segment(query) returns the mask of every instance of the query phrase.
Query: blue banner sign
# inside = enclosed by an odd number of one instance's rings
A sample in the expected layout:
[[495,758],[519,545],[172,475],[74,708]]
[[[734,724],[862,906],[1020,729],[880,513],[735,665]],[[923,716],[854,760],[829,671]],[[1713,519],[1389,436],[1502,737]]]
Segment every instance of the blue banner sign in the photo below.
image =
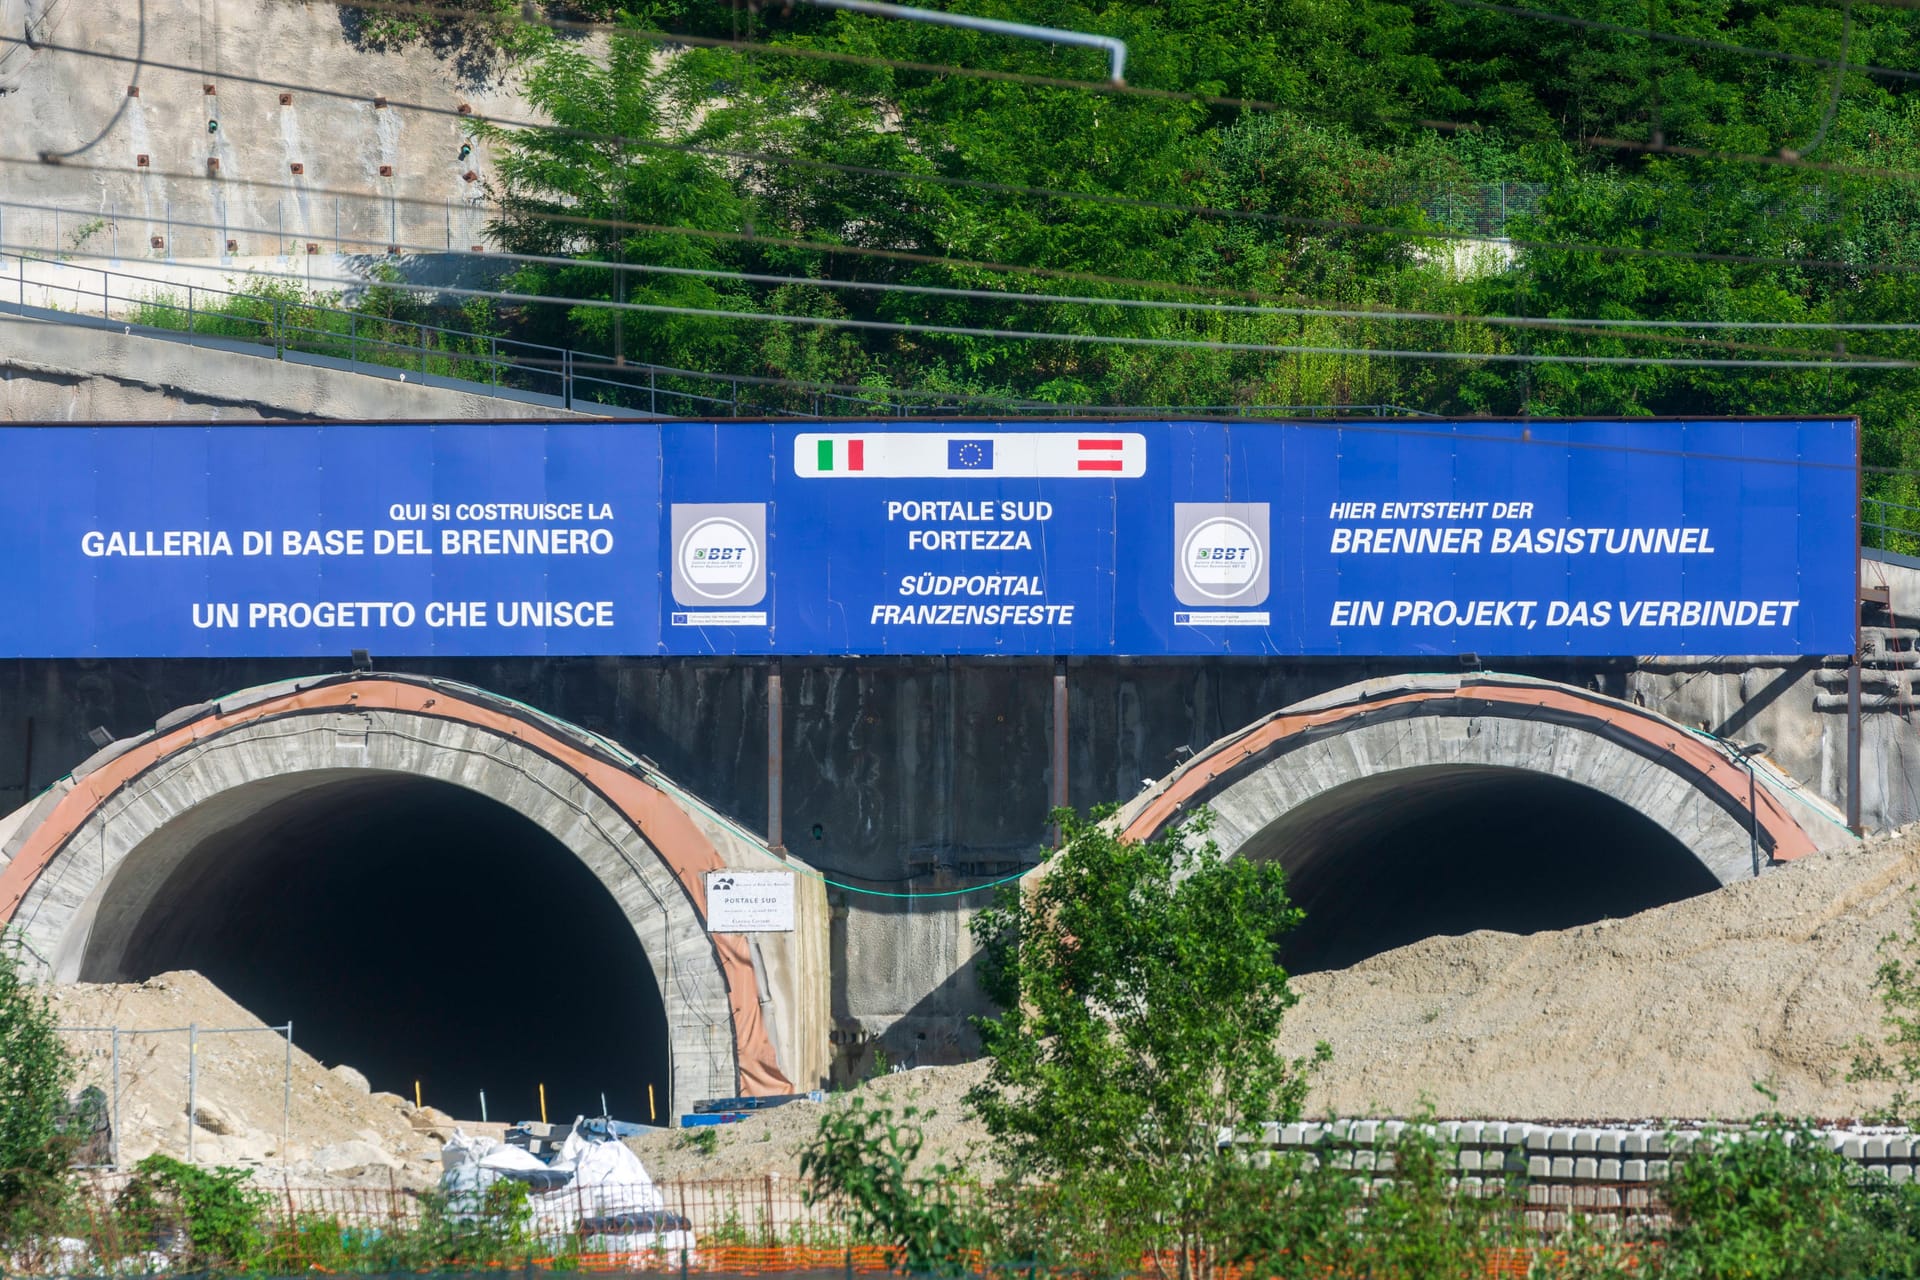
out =
[[345,656],[602,654],[1443,655],[1842,654],[1854,646],[1857,423],[1823,419],[1638,421],[609,423],[63,426],[0,427],[10,493],[0,512],[0,656]]

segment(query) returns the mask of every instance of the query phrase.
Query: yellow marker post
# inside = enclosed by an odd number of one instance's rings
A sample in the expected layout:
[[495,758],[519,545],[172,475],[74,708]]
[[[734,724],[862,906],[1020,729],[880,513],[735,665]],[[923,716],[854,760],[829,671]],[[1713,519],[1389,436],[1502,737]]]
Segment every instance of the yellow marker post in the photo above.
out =
[[647,1087],[648,1091],[649,1109],[649,1122],[653,1123],[657,1122],[655,1105],[654,1086],[650,1081]]
[[542,1125],[548,1123],[547,1108],[544,1086],[544,1083],[539,1083],[539,1099]]
[[415,1083],[416,1109],[422,1109],[422,1098],[420,1081],[416,1079]]

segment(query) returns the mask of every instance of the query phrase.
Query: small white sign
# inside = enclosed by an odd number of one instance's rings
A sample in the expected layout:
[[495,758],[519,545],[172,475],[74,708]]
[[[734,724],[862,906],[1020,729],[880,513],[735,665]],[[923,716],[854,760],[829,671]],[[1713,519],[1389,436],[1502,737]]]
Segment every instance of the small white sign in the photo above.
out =
[[1174,614],[1175,626],[1239,626],[1270,627],[1270,611],[1181,611]]
[[795,888],[793,872],[776,870],[722,870],[706,872],[707,924],[709,933],[789,932],[795,929]]
[[767,625],[768,614],[763,611],[698,611],[676,610],[671,612],[670,624],[676,626],[717,627],[740,626],[763,627]]

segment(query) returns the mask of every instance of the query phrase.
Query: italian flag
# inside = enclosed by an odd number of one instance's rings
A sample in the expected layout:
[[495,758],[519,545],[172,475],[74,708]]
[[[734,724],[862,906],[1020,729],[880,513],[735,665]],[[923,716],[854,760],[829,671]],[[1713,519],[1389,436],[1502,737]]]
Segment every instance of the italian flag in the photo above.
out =
[[863,438],[828,437],[818,439],[815,445],[815,458],[813,470],[817,473],[837,472],[859,472],[865,470],[865,442]]

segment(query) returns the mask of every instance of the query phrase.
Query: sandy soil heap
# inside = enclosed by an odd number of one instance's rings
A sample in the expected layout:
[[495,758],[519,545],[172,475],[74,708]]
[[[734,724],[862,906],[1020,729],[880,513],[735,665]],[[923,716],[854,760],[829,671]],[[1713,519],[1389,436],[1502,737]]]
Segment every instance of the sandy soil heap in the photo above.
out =
[[[367,1182],[414,1187],[437,1183],[441,1139],[452,1132],[453,1120],[429,1107],[419,1111],[395,1095],[371,1093],[364,1077],[346,1065],[328,1069],[296,1046],[293,1054],[289,1139],[284,1153],[281,1149],[285,1040],[271,1034],[200,1035],[196,1095],[195,1156],[201,1162],[269,1169],[296,1182]],[[54,989],[56,1019],[63,1026],[141,1028],[258,1026],[261,1021],[196,972],[172,972],[135,984],[73,984]],[[186,1148],[188,1036],[177,1034],[120,1037],[121,1161],[127,1165],[154,1151],[184,1158]],[[71,1032],[65,1038],[80,1062],[81,1083],[109,1088],[111,1068],[109,1035]]]
[[1547,1119],[1728,1118],[1749,1116],[1766,1105],[1752,1085],[1767,1083],[1785,1111],[1834,1119],[1856,1116],[1884,1099],[1884,1091],[1845,1083],[1857,1037],[1881,1040],[1881,1007],[1871,988],[1882,937],[1905,928],[1920,873],[1920,832],[1912,828],[1852,850],[1808,857],[1752,881],[1619,920],[1527,937],[1488,932],[1425,940],[1345,969],[1295,979],[1301,1002],[1288,1016],[1284,1041],[1296,1053],[1325,1038],[1336,1058],[1311,1095],[1314,1111],[1407,1114],[1427,1098],[1441,1116],[1498,1116]]

